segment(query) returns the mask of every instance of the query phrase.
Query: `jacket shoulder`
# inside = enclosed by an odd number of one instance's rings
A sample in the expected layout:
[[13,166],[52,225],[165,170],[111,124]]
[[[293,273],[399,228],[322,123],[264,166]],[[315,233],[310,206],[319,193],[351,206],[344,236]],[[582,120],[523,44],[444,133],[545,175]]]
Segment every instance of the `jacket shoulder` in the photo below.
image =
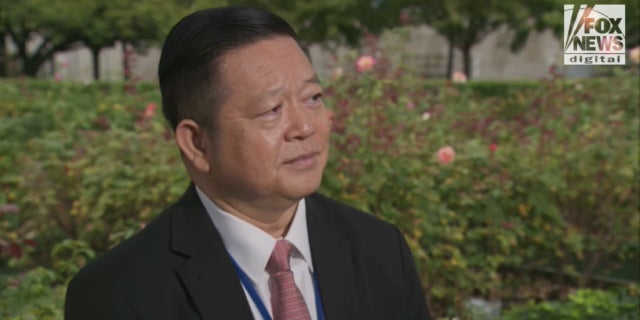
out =
[[134,278],[136,272],[145,273],[144,269],[135,267],[134,261],[145,261],[144,265],[156,265],[163,264],[170,245],[169,241],[170,215],[170,211],[166,210],[145,227],[132,236],[124,240],[106,252],[101,254],[91,261],[80,270],[75,278],[89,278],[101,279],[104,281],[116,281],[120,279],[126,278],[129,273]]
[[381,241],[398,240],[399,232],[398,228],[392,224],[381,219],[373,214],[367,213],[350,205],[336,201],[317,192],[306,198],[308,213],[316,214],[333,229],[349,239],[356,241],[360,240],[365,241]]

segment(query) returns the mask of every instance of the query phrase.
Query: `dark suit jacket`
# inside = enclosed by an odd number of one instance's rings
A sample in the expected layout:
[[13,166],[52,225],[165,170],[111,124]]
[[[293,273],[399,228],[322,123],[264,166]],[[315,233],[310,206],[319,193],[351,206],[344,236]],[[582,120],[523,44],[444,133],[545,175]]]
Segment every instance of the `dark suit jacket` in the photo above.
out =
[[[168,208],[144,229],[87,265],[74,277],[68,288],[65,307],[65,320],[138,319],[248,320],[253,319],[248,302],[219,234],[191,185],[181,199]],[[306,197],[308,229],[312,256],[326,320],[382,320],[429,319],[428,313],[423,293],[408,246],[397,228],[372,216],[317,194]]]

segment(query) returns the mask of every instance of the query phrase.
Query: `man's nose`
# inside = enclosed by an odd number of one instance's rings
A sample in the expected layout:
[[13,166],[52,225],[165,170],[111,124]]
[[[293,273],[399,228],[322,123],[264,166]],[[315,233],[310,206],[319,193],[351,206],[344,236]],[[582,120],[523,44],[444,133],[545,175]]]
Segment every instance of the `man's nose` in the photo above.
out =
[[315,122],[316,120],[310,109],[309,109],[302,103],[298,102],[293,104],[289,109],[288,126],[287,130],[285,134],[285,139],[288,141],[305,139],[314,134],[315,130]]

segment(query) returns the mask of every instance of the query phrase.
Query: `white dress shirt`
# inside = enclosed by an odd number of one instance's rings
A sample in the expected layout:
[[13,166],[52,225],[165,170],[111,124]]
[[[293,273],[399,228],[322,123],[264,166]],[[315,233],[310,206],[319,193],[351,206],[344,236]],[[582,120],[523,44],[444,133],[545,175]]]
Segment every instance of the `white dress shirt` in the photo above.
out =
[[[223,211],[208,198],[197,186],[196,189],[198,195],[219,233],[228,252],[247,275],[260,298],[271,315],[273,315],[270,301],[271,296],[268,283],[269,277],[266,267],[268,261],[278,239],[249,223]],[[295,282],[303,296],[309,310],[312,320],[317,320],[313,274],[313,267],[307,229],[305,199],[299,200],[299,202],[289,230],[284,239],[289,241],[293,246],[290,262],[290,266],[293,273]],[[242,285],[255,320],[263,320],[261,315],[255,303],[248,293],[247,289]]]

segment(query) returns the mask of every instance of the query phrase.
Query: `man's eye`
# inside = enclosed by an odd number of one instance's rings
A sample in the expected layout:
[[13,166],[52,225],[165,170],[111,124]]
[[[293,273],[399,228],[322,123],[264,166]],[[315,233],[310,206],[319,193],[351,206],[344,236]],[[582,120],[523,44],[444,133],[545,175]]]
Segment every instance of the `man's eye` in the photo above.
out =
[[264,115],[269,116],[277,114],[281,112],[282,108],[281,104],[276,106],[270,109],[266,112],[265,111]]
[[323,96],[322,93],[317,93],[319,94],[316,94],[310,98],[310,101],[316,103],[314,102],[319,102],[321,101]]

